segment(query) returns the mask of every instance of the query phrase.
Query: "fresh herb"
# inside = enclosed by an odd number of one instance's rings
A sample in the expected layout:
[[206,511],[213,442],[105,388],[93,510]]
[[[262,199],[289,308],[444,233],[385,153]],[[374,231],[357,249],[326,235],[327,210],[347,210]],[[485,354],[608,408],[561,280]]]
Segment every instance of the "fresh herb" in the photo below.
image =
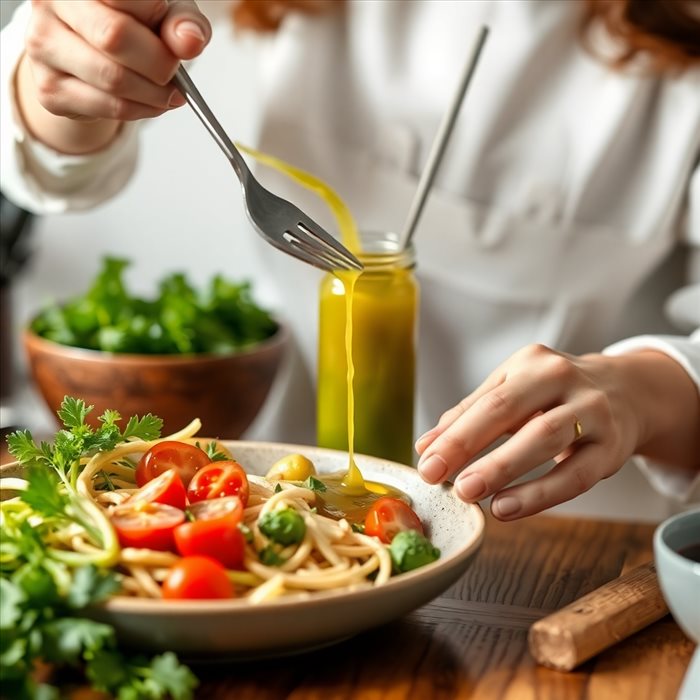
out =
[[274,494],[280,493],[283,489],[283,488],[279,482],[277,483],[276,484],[274,490]]
[[156,298],[144,299],[131,294],[124,281],[124,271],[130,264],[127,260],[105,257],[99,272],[85,294],[71,299],[62,305],[52,304],[39,313],[31,325],[33,332],[60,344],[119,353],[160,354],[229,353],[254,345],[271,336],[277,330],[277,324],[268,312],[253,302],[250,282],[234,283],[217,274],[206,289],[197,292],[183,273],[173,273],[160,281]]
[[99,474],[99,476],[102,480],[102,483],[97,488],[104,491],[115,491],[116,488],[110,476],[106,471],[102,470]]
[[302,516],[292,508],[286,507],[281,509],[268,512],[260,518],[258,525],[261,532],[270,539],[275,542],[285,546],[297,543],[304,539],[306,532],[306,525]]
[[282,566],[286,561],[286,559],[280,555],[272,545],[268,545],[261,550],[258,555],[261,563],[267,566]]
[[132,698],[171,698],[181,700],[191,699],[197,682],[190,670],[179,664],[174,654],[166,653],[149,660],[142,657],[126,658],[118,649],[114,630],[111,626],[78,616],[85,606],[101,602],[118,589],[119,585],[112,573],[89,566],[61,572],[73,581],[67,594],[59,590],[56,573],[39,559],[26,562],[10,576],[2,575],[0,582],[0,682],[4,696],[25,700],[37,698],[60,698],[60,689],[47,683],[37,683],[33,677],[34,664],[39,660],[56,668],[67,666],[81,670],[94,689],[124,700]]
[[206,444],[206,446],[202,446],[199,441],[195,441],[195,446],[201,449],[206,452],[211,462],[220,461],[228,461],[229,457],[223,452],[219,450],[216,441],[211,441]]
[[440,557],[440,550],[432,545],[429,540],[416,530],[405,530],[396,534],[392,540],[389,549],[394,568],[397,573],[401,573],[416,569],[435,561]]
[[[58,413],[65,427],[57,433],[53,444],[36,444],[29,431],[18,431],[7,437],[10,451],[26,470],[27,477],[18,499],[2,502],[0,509],[2,536],[0,543],[0,683],[4,696],[20,699],[61,697],[61,689],[35,680],[33,673],[39,661],[56,668],[71,667],[81,672],[94,688],[122,700],[142,698],[191,699],[197,679],[169,653],[149,659],[125,657],[118,649],[114,628],[79,616],[83,608],[101,602],[119,589],[118,577],[108,567],[117,562],[119,547],[113,527],[99,507],[79,494],[76,484],[87,460],[99,451],[111,449],[124,440],[150,440],[160,436],[161,420],[150,415],[130,419],[122,431],[119,427],[121,418],[116,411],[105,411],[95,429],[85,421],[92,408],[81,401],[66,396]],[[90,552],[69,551],[56,544],[56,534],[67,527],[80,528],[92,547]]]
[[351,523],[351,527],[352,531],[360,534],[364,534],[365,532],[365,525],[362,523]]
[[326,485],[320,480],[311,474],[302,484],[303,487],[312,490],[316,492],[325,492],[327,489]]

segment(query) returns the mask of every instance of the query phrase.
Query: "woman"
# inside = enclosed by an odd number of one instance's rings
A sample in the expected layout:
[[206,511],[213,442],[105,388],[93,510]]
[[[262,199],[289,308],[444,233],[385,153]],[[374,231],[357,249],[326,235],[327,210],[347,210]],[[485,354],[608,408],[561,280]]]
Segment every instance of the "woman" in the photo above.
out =
[[[638,335],[654,329],[646,318],[631,324],[630,339],[614,345],[636,292],[677,245],[700,245],[700,87],[698,25],[691,2],[568,2],[487,0],[483,2],[253,2],[238,5],[238,21],[261,28],[281,26],[266,52],[265,116],[260,147],[324,178],[346,199],[364,229],[399,229],[436,127],[453,88],[447,76],[456,75],[477,27],[486,22],[493,30],[417,236],[422,301],[418,423],[426,428],[442,413],[439,423],[418,440],[419,470],[429,484],[443,481],[467,465],[455,482],[457,494],[469,502],[493,495],[492,510],[499,519],[519,518],[571,499],[635,459],[663,491],[689,497],[700,470],[700,350],[697,338]],[[129,177],[135,161],[134,121],[182,106],[182,98],[167,84],[179,61],[201,53],[212,28],[192,2],[106,0],[102,3],[35,2],[23,55],[16,70],[17,114],[11,139],[3,135],[3,189],[26,207],[43,210],[90,206],[115,193]],[[257,275],[283,281],[291,320],[307,367],[315,366],[315,339],[308,326],[317,297],[317,281],[301,265],[261,245],[257,252]],[[294,190],[294,201],[325,225],[328,218],[313,199]],[[289,185],[283,178],[265,173],[266,185],[284,195]],[[542,475],[534,469],[552,458],[557,465]],[[482,450],[509,434],[512,438],[480,457]],[[530,473],[538,477],[517,486],[511,482]],[[301,413],[298,405],[278,411],[283,416]]]

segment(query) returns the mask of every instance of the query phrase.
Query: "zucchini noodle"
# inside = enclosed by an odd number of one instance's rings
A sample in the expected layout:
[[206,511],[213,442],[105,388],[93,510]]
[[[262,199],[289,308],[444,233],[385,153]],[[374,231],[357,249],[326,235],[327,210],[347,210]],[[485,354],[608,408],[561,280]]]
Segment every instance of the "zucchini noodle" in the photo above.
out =
[[[245,547],[243,571],[227,570],[238,597],[247,599],[253,605],[295,594],[384,585],[392,574],[392,562],[387,547],[378,540],[354,531],[346,519],[336,520],[316,512],[316,492],[295,482],[273,481],[249,474],[249,498],[241,520],[251,535]],[[197,419],[180,431],[153,441],[134,440],[121,443],[111,450],[99,453],[84,461],[75,488],[81,497],[81,506],[98,523],[103,549],[99,549],[79,525],[70,525],[52,534],[52,556],[69,564],[73,558],[89,556],[98,564],[116,567],[121,588],[117,595],[161,599],[161,584],[181,556],[175,553],[130,547],[119,547],[115,530],[110,519],[111,510],[127,501],[136,490],[134,464],[143,454],[161,441],[185,441],[194,437],[201,426]],[[294,509],[303,519],[305,531],[299,542],[285,546],[273,543],[260,528],[261,517],[286,508]],[[27,484],[21,478],[2,478],[2,489],[22,490]],[[275,565],[261,561],[261,553],[267,548],[275,548]]]

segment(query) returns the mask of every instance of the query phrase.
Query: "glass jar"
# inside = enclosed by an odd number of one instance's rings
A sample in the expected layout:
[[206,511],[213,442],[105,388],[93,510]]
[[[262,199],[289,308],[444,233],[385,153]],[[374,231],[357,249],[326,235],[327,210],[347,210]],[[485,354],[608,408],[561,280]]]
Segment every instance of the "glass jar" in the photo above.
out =
[[[409,465],[413,462],[413,429],[417,330],[418,284],[413,272],[415,261],[413,248],[399,249],[397,235],[388,233],[362,233],[363,252],[358,256],[366,268],[356,281],[352,301],[352,357],[354,365],[354,448],[356,452],[377,456]],[[348,372],[345,347],[346,319],[346,284],[333,274],[326,274],[321,282],[320,301],[317,407],[317,441],[320,446],[348,450]]]

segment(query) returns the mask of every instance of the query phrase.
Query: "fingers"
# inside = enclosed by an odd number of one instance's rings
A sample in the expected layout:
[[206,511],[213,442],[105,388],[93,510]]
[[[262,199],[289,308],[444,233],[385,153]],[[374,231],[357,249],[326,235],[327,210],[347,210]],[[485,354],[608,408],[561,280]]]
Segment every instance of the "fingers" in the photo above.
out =
[[[418,464],[419,472],[428,483],[437,483],[462,468],[471,459],[503,435],[513,432],[514,428],[538,411],[559,403],[561,389],[555,383],[537,380],[532,374],[520,373],[480,396],[436,438],[424,452]],[[436,454],[440,460],[431,459]]]
[[608,453],[602,444],[588,443],[576,448],[571,455],[555,466],[550,472],[531,482],[514,486],[499,493],[492,501],[491,510],[495,517],[501,520],[511,520],[535,514],[576,497],[587,491],[594,485],[619,469],[622,462],[612,464]]
[[198,9],[195,2],[191,0],[178,0],[170,3],[160,28],[160,35],[163,41],[172,53],[180,59],[190,59],[200,54],[211,38],[211,27],[207,19]]
[[[161,86],[153,83],[137,73],[103,55],[62,24],[57,24],[53,32],[37,53],[43,60],[35,67],[34,74],[36,83],[44,105],[51,113],[67,116],[74,114],[88,114],[92,117],[102,117],[115,113],[123,114],[122,119],[138,119],[159,114],[171,107],[181,105],[183,99],[171,85]],[[93,90],[80,90],[81,97],[90,96],[87,103],[83,105],[74,88],[76,84],[82,81]],[[156,109],[141,109],[139,105]],[[79,79],[68,81],[68,76]]]
[[473,392],[461,401],[454,407],[442,414],[436,427],[426,432],[416,440],[415,448],[419,455],[423,454],[429,445],[462,415],[480,398],[489,391],[505,381],[506,374],[504,369],[499,368],[494,372]]
[[167,0],[100,0],[103,4],[117,11],[130,15],[143,24],[152,28],[159,26],[166,14],[169,6]]
[[[91,12],[86,12],[82,4],[67,0],[56,4],[60,11],[60,19],[64,23],[99,53],[116,63],[137,73],[155,84],[163,86],[169,82],[179,64],[179,60],[151,29],[129,15],[98,2],[91,3]],[[70,60],[71,56],[63,47],[63,54],[66,60]]]
[[125,121],[156,117],[163,113],[164,109],[114,96],[97,89],[76,78],[42,68],[36,72],[35,79],[42,104],[52,114],[80,120],[105,119]]
[[[475,392],[443,416],[438,426],[418,440],[423,452],[417,468],[426,482],[439,483],[468,464],[455,481],[455,495],[470,503],[493,495],[492,511],[500,519],[514,519],[535,513],[575,497],[618,470],[639,443],[640,428],[625,374],[605,356],[594,354],[576,357],[552,351],[543,346],[532,345],[515,354]],[[553,459],[557,465],[546,475],[525,483],[510,486],[514,481]],[[503,437],[509,438],[486,453],[482,453]]]
[[[39,103],[52,114],[82,119],[108,118],[123,121],[156,116],[169,109],[183,105],[186,100],[169,84],[182,58],[189,58],[201,52],[211,35],[209,23],[191,1],[168,2],[164,0],[110,0],[82,2],[71,0],[35,4],[26,41],[27,54]],[[163,23],[167,23],[168,42],[156,33]]]
[[580,411],[582,418],[574,412],[571,405],[563,405],[532,418],[506,442],[471,464],[455,480],[455,491],[462,500],[469,502],[488,497],[503,489],[511,482],[559,455],[572,446],[580,437],[575,426],[587,424],[587,439],[595,439],[594,420]]

